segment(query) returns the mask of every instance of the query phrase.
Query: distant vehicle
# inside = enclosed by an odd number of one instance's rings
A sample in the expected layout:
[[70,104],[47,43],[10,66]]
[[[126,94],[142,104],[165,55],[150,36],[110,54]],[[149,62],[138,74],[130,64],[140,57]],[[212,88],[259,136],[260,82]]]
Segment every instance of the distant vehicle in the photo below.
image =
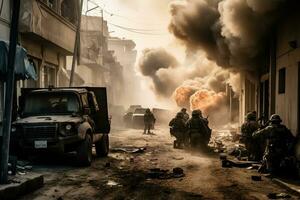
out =
[[133,113],[134,113],[136,109],[142,108],[142,106],[140,105],[130,105],[130,106],[123,117],[123,122],[127,128],[131,128],[133,124],[132,125],[132,121]]
[[134,112],[132,116],[132,127],[135,128],[140,129],[138,128],[143,128],[144,126],[144,115],[146,111],[146,108],[137,108]]
[[12,151],[19,149],[23,152],[33,153],[38,152],[67,152],[76,151],[77,158],[79,165],[90,165],[92,161],[92,150],[93,144],[95,144],[97,156],[107,156],[109,151],[109,141],[110,123],[108,115],[106,88],[84,87],[82,88],[60,88],[38,89],[22,89],[21,97],[19,99],[19,110],[20,118],[13,122],[11,132]]

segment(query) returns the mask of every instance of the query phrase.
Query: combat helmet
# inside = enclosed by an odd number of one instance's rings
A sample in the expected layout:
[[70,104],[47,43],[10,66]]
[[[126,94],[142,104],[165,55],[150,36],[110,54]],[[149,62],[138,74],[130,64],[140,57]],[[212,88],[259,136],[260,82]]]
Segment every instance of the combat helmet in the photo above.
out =
[[272,123],[281,123],[282,121],[281,117],[277,114],[273,114],[270,118],[269,121]]
[[253,120],[256,121],[256,114],[253,112],[249,112],[246,116],[246,120],[253,121]]
[[203,113],[199,110],[193,110],[192,112],[192,116],[198,117],[199,116],[201,115],[199,114]]
[[181,111],[183,113],[184,113],[188,110],[186,108],[182,108]]
[[176,116],[176,118],[183,118],[184,116],[185,115],[181,112],[178,112]]

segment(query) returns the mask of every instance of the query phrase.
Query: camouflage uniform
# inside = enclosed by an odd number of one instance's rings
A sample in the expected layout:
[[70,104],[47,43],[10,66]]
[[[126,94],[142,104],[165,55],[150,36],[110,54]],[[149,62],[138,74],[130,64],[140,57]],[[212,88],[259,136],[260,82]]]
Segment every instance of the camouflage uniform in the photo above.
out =
[[286,126],[280,124],[282,120],[281,120],[279,115],[272,115],[270,119],[271,124],[265,128],[261,130],[255,132],[253,135],[254,138],[260,138],[266,141],[266,147],[263,158],[263,169],[264,167],[267,172],[274,173],[278,173],[281,168],[283,163],[282,162],[285,158],[291,155],[293,146],[295,141],[295,137],[291,134],[290,130],[286,128]]
[[200,116],[200,112],[196,110],[195,109],[192,113],[192,118],[187,122],[187,126],[190,140],[191,147],[198,147],[203,148],[207,147],[208,133],[207,128],[204,121]]
[[175,137],[176,139],[176,141],[174,143],[174,147],[178,147],[176,146],[182,147],[185,143],[186,135],[185,137],[186,131],[186,124],[184,120],[184,116],[183,113],[179,112],[181,113],[177,113],[176,117],[171,120],[169,124],[170,128],[171,126],[170,131],[171,135]]
[[150,110],[151,109],[147,109],[144,115],[144,133],[145,135],[147,130],[149,135],[151,133],[150,130],[153,126],[156,120],[153,114]]
[[262,156],[259,150],[260,148],[257,144],[257,143],[252,136],[253,133],[258,130],[259,126],[259,125],[256,120],[256,116],[251,113],[248,113],[246,117],[246,122],[242,125],[241,130],[241,142],[244,143],[246,148],[249,153],[249,157],[250,159],[259,160]]

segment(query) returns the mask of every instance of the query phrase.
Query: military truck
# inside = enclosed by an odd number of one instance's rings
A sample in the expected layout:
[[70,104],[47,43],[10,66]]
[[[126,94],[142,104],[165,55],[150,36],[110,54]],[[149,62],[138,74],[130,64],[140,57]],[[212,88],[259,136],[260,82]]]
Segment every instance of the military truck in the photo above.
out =
[[32,153],[39,152],[60,152],[62,153],[76,151],[77,160],[80,165],[90,165],[92,161],[92,148],[94,143],[97,156],[107,156],[109,151],[109,142],[110,122],[108,114],[106,89],[95,87],[84,87],[80,88],[59,88],[37,89],[22,89],[19,99],[18,119],[13,122],[11,130],[11,143],[13,153],[17,148],[23,152],[28,152]]

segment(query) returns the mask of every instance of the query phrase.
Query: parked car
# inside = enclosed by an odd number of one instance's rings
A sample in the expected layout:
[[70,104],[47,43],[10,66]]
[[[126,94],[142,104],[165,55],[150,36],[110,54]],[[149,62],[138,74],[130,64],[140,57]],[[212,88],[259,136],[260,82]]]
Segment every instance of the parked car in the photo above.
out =
[[108,114],[106,88],[84,87],[82,88],[60,88],[38,89],[22,89],[21,95],[19,99],[19,111],[20,117],[12,125],[11,132],[12,151],[20,150],[23,152],[28,152],[32,153],[39,152],[67,152],[76,151],[77,158],[79,165],[90,165],[92,161],[92,148],[94,143],[97,156],[107,156],[109,151],[109,140],[110,124]]

